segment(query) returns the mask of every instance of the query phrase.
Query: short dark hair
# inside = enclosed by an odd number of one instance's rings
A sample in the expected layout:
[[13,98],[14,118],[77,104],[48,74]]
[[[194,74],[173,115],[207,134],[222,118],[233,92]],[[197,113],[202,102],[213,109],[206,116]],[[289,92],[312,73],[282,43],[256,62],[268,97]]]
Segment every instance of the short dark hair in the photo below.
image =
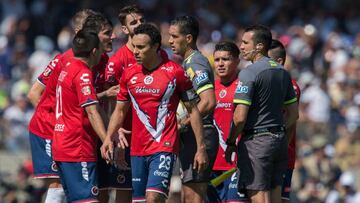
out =
[[286,50],[284,46],[279,40],[273,39],[271,45],[270,49],[272,52],[272,53],[276,59],[278,58],[282,58],[285,63],[286,57]]
[[83,30],[90,31],[94,31],[92,32],[98,33],[106,27],[108,26],[113,27],[112,23],[102,14],[97,12],[96,13],[87,17],[83,26]]
[[219,51],[225,51],[229,52],[231,56],[235,58],[239,58],[240,51],[238,47],[235,43],[228,41],[222,41],[224,42],[220,42],[215,45],[215,49],[214,52]]
[[72,17],[71,21],[71,25],[74,31],[76,29],[81,30],[88,16],[96,14],[96,12],[90,9],[83,9],[79,11]]
[[153,25],[148,23],[143,23],[145,24],[140,24],[139,26],[134,29],[134,35],[141,34],[145,34],[149,36],[151,40],[151,45],[153,45],[157,43],[159,44],[159,48],[158,46],[159,49],[161,45],[161,35],[159,29]]
[[195,17],[189,16],[179,16],[181,17],[176,17],[175,19],[171,21],[171,25],[175,25],[179,26],[180,32],[181,34],[185,35],[189,34],[192,35],[194,43],[196,43],[199,33],[199,24]]
[[73,48],[72,46],[73,52],[75,57],[88,57],[91,55],[90,54],[94,48],[99,48],[99,41],[100,43],[98,36],[95,32],[90,32],[82,30],[80,30],[75,36],[73,40]]
[[245,32],[252,32],[254,33],[253,38],[253,40],[255,44],[262,43],[264,46],[264,53],[267,52],[270,48],[271,44],[272,36],[270,29],[268,27],[261,25],[252,25],[254,26],[247,27],[245,30]]
[[126,21],[126,16],[133,13],[144,15],[144,10],[137,5],[135,4],[131,5],[129,5],[122,8],[119,13],[118,16],[118,18],[121,24],[124,25],[125,25]]

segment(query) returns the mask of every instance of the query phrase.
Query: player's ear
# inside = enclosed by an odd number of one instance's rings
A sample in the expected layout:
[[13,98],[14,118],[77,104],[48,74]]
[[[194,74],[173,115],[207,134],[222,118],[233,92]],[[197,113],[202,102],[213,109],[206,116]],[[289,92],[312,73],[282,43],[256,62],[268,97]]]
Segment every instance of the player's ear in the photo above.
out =
[[283,64],[284,62],[285,61],[281,58],[278,58],[277,61],[279,64]]
[[123,25],[121,27],[122,32],[127,35],[129,34],[129,31],[127,27]]
[[255,48],[257,52],[262,52],[264,48],[264,44],[263,43],[259,43],[255,45],[257,46]]
[[185,37],[188,44],[192,43],[193,41],[193,36],[191,34],[187,34]]

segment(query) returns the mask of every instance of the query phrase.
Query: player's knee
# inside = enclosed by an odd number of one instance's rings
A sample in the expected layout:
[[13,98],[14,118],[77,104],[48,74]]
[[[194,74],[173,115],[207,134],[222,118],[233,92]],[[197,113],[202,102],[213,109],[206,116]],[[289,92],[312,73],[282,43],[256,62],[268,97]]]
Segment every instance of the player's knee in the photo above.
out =
[[62,186],[60,180],[61,179],[57,179],[53,178],[55,179],[46,179],[46,186],[47,184],[49,188],[62,188]]
[[159,193],[153,192],[146,192],[146,202],[149,203],[165,203],[166,199],[164,195]]

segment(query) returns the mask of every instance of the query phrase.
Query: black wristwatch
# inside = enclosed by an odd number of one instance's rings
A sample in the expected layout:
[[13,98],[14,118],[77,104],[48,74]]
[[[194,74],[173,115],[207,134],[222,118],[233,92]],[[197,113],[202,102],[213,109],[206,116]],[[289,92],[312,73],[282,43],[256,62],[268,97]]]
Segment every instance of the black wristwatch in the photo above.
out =
[[229,139],[226,140],[226,145],[231,146],[236,146],[236,141],[232,142],[231,143]]

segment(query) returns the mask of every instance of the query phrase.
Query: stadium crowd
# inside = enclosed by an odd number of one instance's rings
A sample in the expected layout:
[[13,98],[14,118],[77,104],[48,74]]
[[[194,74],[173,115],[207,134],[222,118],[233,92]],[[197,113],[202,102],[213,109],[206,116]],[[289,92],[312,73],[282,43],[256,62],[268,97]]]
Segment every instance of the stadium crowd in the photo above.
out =
[[[232,40],[240,46],[243,29],[249,25],[259,23],[266,25],[272,29],[273,35],[285,45],[288,53],[285,66],[289,68],[292,76],[298,83],[302,92],[299,108],[300,116],[297,129],[297,157],[292,184],[291,202],[335,202],[340,199],[350,202],[356,196],[360,202],[360,138],[360,25],[359,2],[334,0],[325,0],[307,1],[303,0],[287,1],[282,0],[260,1],[234,1],[228,0],[188,1],[139,0],[135,2],[143,7],[148,21],[156,23],[160,28],[163,42],[162,47],[168,53],[169,57],[179,61],[171,52],[168,41],[170,21],[179,15],[187,14],[196,16],[200,23],[200,35],[198,41],[198,49],[213,63],[213,52],[216,43],[222,40]],[[57,52],[65,52],[71,45],[73,36],[69,23],[71,17],[81,8],[90,8],[104,13],[114,24],[114,32],[117,37],[113,44],[115,50],[127,41],[127,37],[121,32],[119,23],[116,17],[119,9],[132,1],[121,1],[105,0],[101,1],[73,0],[56,1],[34,0],[1,0],[0,6],[0,153],[4,152],[16,154],[24,154],[30,160],[29,138],[27,131],[28,124],[34,110],[27,100],[26,95],[35,79]],[[40,202],[41,196],[46,190],[41,182],[31,180],[32,170],[27,160],[17,169],[18,173],[9,177],[0,170],[0,203],[21,201],[28,202]],[[239,68],[243,68],[249,64],[241,59]]]

